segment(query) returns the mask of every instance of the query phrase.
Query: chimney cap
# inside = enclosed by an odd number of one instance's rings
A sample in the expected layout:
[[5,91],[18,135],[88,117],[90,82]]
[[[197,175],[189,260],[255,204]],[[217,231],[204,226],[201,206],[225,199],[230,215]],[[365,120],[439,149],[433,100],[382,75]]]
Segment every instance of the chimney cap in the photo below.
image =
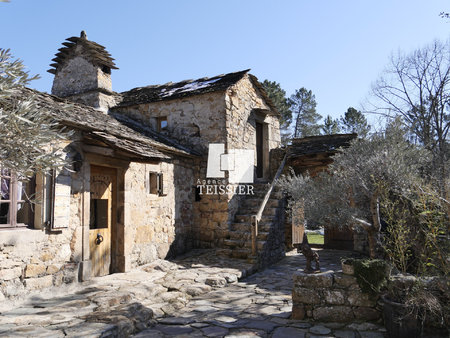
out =
[[69,42],[63,42],[64,47],[60,48],[56,56],[52,61],[55,61],[49,66],[53,68],[48,70],[49,73],[56,74],[56,71],[69,59],[74,57],[78,52],[76,48],[78,44],[82,46],[84,56],[93,64],[101,67],[105,66],[111,69],[118,69],[115,65],[114,60],[106,50],[105,47],[87,39],[87,35],[85,30],[80,32],[80,37],[70,37],[65,40]]

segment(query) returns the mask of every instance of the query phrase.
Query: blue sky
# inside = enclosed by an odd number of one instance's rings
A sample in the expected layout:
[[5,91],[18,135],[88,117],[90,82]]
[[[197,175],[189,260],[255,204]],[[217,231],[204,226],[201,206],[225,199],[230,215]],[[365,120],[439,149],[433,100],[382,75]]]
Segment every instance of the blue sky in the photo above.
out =
[[447,40],[450,36],[450,20],[438,17],[441,11],[450,11],[450,0],[364,0],[342,1],[298,0],[287,1],[249,0],[183,0],[148,1],[140,0],[119,1],[89,0],[66,1],[56,0],[12,0],[8,3],[0,3],[1,31],[0,48],[10,48],[15,56],[23,60],[30,72],[42,76],[30,86],[50,93],[53,76],[45,71],[63,41],[70,36],[78,36],[81,30],[86,30],[89,39],[104,45],[116,60],[119,70],[113,71],[113,90],[121,92],[135,87],[216,75],[251,68],[251,72],[261,80],[268,79],[279,82],[289,95],[302,86],[312,90],[318,103],[317,109],[320,114],[338,117],[350,106],[358,108],[368,95],[371,86],[388,62],[391,53],[401,50],[407,52],[423,46],[436,39]]

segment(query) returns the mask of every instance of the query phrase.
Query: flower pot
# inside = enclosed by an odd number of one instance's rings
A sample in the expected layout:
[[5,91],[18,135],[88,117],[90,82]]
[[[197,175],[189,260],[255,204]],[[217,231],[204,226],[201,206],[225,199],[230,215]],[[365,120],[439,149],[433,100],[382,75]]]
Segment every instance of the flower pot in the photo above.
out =
[[382,297],[383,305],[383,315],[385,327],[387,331],[388,337],[395,338],[419,338],[422,336],[423,324],[417,309],[412,310],[404,304],[391,301],[384,296]]
[[354,267],[353,262],[349,262],[343,261],[341,263],[342,268],[342,272],[345,274],[350,275],[354,275]]

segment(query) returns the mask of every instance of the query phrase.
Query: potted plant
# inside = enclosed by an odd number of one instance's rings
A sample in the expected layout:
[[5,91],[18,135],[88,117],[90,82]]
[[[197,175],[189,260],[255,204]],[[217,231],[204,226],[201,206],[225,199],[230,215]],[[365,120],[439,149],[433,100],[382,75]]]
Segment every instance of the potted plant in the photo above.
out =
[[350,275],[354,275],[354,259],[352,258],[343,258],[341,261],[342,272],[345,274]]
[[402,275],[398,275],[390,278],[387,290],[382,297],[383,307],[383,315],[386,329],[389,337],[396,338],[407,338],[422,337],[423,333],[424,324],[428,317],[443,319],[442,312],[441,302],[439,298],[429,286],[433,283],[433,279],[423,279],[412,276]]
[[421,337],[425,326],[441,327],[445,329],[448,315],[449,289],[447,256],[448,258],[448,219],[445,214],[445,209],[439,198],[431,191],[426,192],[422,186],[412,191],[410,198],[403,198],[389,194],[382,195],[380,207],[386,226],[386,231],[382,241],[386,259],[390,261],[397,273],[389,278],[387,287],[382,297],[383,307],[383,315],[388,336],[397,338],[408,337]]

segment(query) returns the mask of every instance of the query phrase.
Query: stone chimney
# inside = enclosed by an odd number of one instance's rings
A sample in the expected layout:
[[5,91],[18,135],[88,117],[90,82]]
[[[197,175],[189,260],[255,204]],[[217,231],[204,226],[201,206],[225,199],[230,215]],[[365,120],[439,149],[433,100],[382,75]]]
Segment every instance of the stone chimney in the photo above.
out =
[[114,95],[112,91],[111,76],[111,69],[118,69],[115,65],[111,56],[105,49],[105,47],[87,39],[86,31],[82,31],[79,37],[69,37],[67,41],[62,43],[64,47],[60,48],[52,61],[51,68],[47,71],[55,75],[52,88],[52,94],[79,103],[86,104],[102,111],[107,112],[110,107],[115,105]]

